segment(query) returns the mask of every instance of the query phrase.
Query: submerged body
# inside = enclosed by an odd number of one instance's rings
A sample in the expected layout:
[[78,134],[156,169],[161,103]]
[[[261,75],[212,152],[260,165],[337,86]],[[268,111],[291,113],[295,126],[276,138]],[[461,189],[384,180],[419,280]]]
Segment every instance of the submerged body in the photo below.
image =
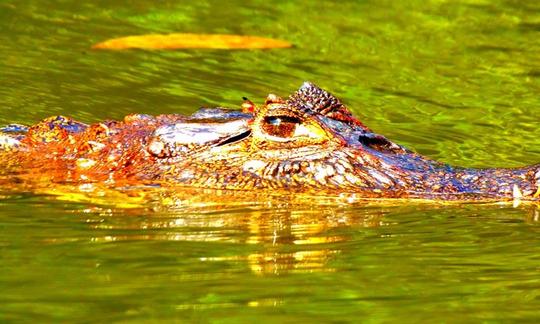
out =
[[110,121],[89,126],[64,117],[52,117],[30,127],[14,125],[3,128],[0,134],[0,148],[4,165],[15,170],[28,170],[26,179],[44,177],[51,181],[75,183],[108,182],[112,184],[124,181],[134,183],[166,185],[170,184],[204,188],[243,190],[264,190],[329,194],[354,193],[360,197],[471,200],[535,199],[540,192],[540,165],[511,169],[498,168],[488,169],[457,168],[431,160],[413,152],[373,132],[352,116],[349,110],[334,96],[310,83],[306,83],[286,100],[271,94],[260,109],[247,100],[242,106],[242,111],[220,108],[202,109],[190,116],[166,115],[154,117],[146,115],[129,115],[122,121]]

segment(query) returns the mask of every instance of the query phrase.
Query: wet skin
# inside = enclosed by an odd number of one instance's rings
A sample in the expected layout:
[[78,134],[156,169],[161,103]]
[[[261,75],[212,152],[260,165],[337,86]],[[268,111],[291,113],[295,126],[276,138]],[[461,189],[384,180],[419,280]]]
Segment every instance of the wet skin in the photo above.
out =
[[246,100],[239,111],[220,108],[202,108],[191,116],[171,115],[152,116],[144,115],[129,115],[122,121],[110,121],[88,125],[61,116],[49,118],[31,127],[13,125],[3,128],[0,134],[0,144],[3,163],[11,168],[28,171],[27,181],[45,174],[51,181],[75,183],[102,182],[113,184],[123,181],[145,184],[174,185],[205,188],[243,190],[270,190],[274,192],[300,192],[327,194],[353,193],[360,197],[389,198],[410,198],[452,200],[501,200],[510,199],[535,200],[539,193],[540,165],[511,169],[502,168],[482,169],[459,168],[437,162],[413,152],[373,132],[352,115],[348,109],[334,96],[312,84],[305,82],[300,89],[285,100],[271,94],[260,108]]

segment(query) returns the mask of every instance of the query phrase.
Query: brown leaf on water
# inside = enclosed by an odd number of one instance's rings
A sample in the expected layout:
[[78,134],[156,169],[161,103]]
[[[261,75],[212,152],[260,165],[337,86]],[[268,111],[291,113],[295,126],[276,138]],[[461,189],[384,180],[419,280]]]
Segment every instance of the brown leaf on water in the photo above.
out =
[[92,48],[97,49],[107,49],[116,50],[136,48],[139,49],[233,49],[259,49],[282,48],[289,48],[293,45],[286,41],[254,36],[229,35],[219,34],[201,34],[175,33],[173,34],[153,34],[123,37],[112,39],[93,45]]

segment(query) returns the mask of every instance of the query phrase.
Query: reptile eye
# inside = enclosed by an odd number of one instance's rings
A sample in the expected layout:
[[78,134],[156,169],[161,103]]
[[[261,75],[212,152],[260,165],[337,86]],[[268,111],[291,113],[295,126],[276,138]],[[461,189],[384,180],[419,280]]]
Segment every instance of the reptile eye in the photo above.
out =
[[295,117],[285,116],[268,116],[263,119],[262,127],[263,131],[269,135],[284,138],[288,138],[292,137],[295,133],[297,126],[301,123],[300,119]]

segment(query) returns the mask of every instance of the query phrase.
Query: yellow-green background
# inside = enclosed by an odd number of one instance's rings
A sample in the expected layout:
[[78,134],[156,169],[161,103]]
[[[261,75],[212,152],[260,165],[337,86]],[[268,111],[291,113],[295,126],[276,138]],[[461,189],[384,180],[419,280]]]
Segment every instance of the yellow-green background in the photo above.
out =
[[[86,122],[121,118],[128,113],[191,113],[201,106],[239,107],[242,95],[260,103],[269,92],[285,96],[307,79],[337,94],[371,129],[421,153],[448,163],[471,167],[516,166],[540,162],[540,98],[540,4],[536,1],[275,1],[0,1],[0,123],[32,123],[50,115],[65,114]],[[302,321],[438,322],[515,320],[533,322],[540,319],[540,228],[530,207],[397,205],[393,207],[329,206],[323,211],[305,206],[233,208],[202,212],[109,209],[86,203],[62,203],[36,194],[7,194],[0,203],[0,319],[19,321],[121,321],[185,320],[209,322]],[[283,39],[296,44],[292,49],[245,51],[188,50],[182,51],[93,51],[90,45],[110,38],[139,34],[171,32],[248,34]]]

